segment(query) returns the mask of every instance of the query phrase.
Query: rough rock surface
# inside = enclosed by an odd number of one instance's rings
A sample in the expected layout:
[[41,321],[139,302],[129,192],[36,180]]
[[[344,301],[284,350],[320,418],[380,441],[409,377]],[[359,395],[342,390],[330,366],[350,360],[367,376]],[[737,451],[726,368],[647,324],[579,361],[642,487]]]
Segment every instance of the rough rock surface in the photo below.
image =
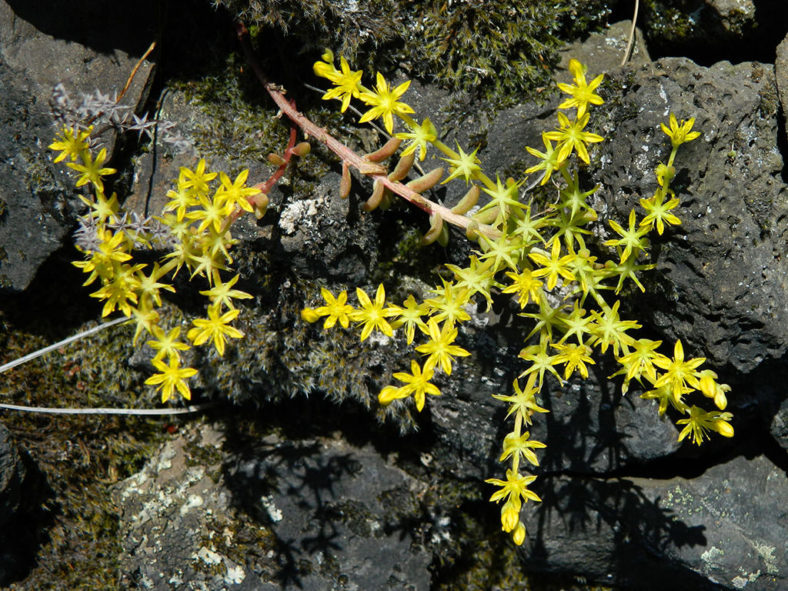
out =
[[[60,165],[52,165],[52,157],[46,148],[51,142],[57,128],[49,107],[53,89],[61,82],[73,96],[98,90],[106,94],[122,89],[139,56],[139,39],[121,48],[122,39],[115,40],[119,45],[107,48],[96,20],[108,28],[114,20],[112,11],[95,11],[86,4],[71,3],[66,11],[44,2],[7,2],[3,0],[0,4],[0,122],[4,130],[0,137],[0,175],[5,180],[0,187],[0,291],[21,291],[27,287],[41,264],[57,249],[73,226],[78,202],[73,197],[73,183]],[[152,66],[148,63],[143,65],[127,94],[126,102],[137,106],[144,98]]]
[[605,131],[609,138],[609,151],[604,156],[596,180],[603,182],[609,208],[620,215],[634,205],[638,198],[651,196],[656,186],[653,170],[658,162],[666,159],[669,147],[658,125],[671,111],[681,119],[695,117],[695,126],[703,135],[678,153],[675,189],[684,209],[682,227],[673,229],[668,244],[655,239],[658,284],[655,296],[673,303],[669,307],[647,298],[637,312],[651,316],[655,325],[669,327],[672,334],[702,351],[718,368],[727,365],[742,373],[749,373],[765,360],[782,357],[788,343],[788,300],[786,296],[785,263],[778,245],[784,243],[788,224],[788,188],[781,177],[784,161],[777,147],[778,107],[772,65],[751,63],[732,65],[723,61],[709,68],[700,68],[688,60],[665,58],[652,67],[614,78],[614,82],[625,85],[623,95],[615,101]]
[[[221,428],[205,425],[175,438],[137,475],[118,486],[115,498],[122,510],[123,562],[130,588],[270,589],[305,588],[428,588],[430,572],[444,547],[463,543],[454,523],[433,520],[452,499],[438,500],[426,509],[411,501],[430,487],[432,472],[455,483],[472,483],[477,502],[490,492],[481,479],[502,476],[498,459],[506,409],[490,395],[506,393],[522,368],[516,361],[525,326],[497,304],[489,314],[477,309],[458,339],[473,355],[440,384],[442,392],[416,420],[421,433],[394,443],[388,430],[370,445],[351,445],[346,438],[315,436],[305,420],[301,437],[233,438],[229,420]],[[647,53],[640,64],[617,70],[613,58],[603,92],[608,104],[595,121],[609,140],[592,152],[600,163],[587,171],[588,183],[603,185],[595,204],[603,217],[619,219],[655,189],[654,167],[668,152],[659,124],[673,111],[681,118],[694,117],[703,136],[680,151],[675,189],[682,203],[683,224],[655,240],[653,256],[658,267],[648,280],[649,294],[625,293],[626,312],[648,324],[644,330],[667,341],[681,337],[690,355],[703,355],[736,389],[729,399],[747,448],[786,442],[784,381],[788,318],[784,256],[787,192],[778,136],[776,70],[770,64],[721,62],[707,69],[678,57],[647,63]],[[651,580],[668,581],[672,589],[745,589],[771,591],[784,587],[785,469],[779,451],[736,456],[740,440],[701,449],[691,463],[697,474],[683,474],[686,446],[679,449],[674,425],[660,419],[633,387],[626,398],[607,377],[615,370],[600,363],[589,381],[546,392],[544,403],[552,412],[533,426],[534,437],[547,443],[537,490],[545,503],[525,510],[531,537],[522,552],[522,568],[581,574],[593,580],[642,588]],[[337,175],[323,173],[319,180],[273,195],[270,217],[237,233],[244,242],[236,252],[244,288],[258,298],[244,309],[244,338],[221,359],[210,353],[200,360],[203,393],[260,409],[275,425],[277,404],[291,396],[320,393],[348,406],[376,408],[375,395],[413,354],[384,338],[359,343],[356,334],[323,331],[298,320],[302,304],[317,305],[319,285],[338,290],[390,280],[396,283],[397,301],[437,280],[423,269],[461,260],[468,250],[458,235],[447,251],[422,251],[425,264],[416,263],[399,220],[415,225],[424,221],[401,204],[384,213],[358,214],[363,186],[345,203],[333,197]],[[555,98],[545,106],[521,105],[472,131],[486,134],[486,148],[479,154],[491,174],[520,174],[529,162],[523,146],[541,146],[540,131],[554,125]],[[392,447],[420,458],[421,467],[396,465],[382,450]],[[446,95],[422,85],[419,109],[428,110],[433,97],[448,102]],[[239,158],[236,167],[259,167],[257,160]],[[177,163],[154,186],[174,178]],[[335,429],[352,432],[354,427],[337,420]],[[388,514],[394,498],[400,514]],[[8,99],[33,91],[28,85]],[[594,38],[594,52],[606,46]]]
[[740,456],[730,461],[714,466],[696,478],[661,480],[630,478],[580,482],[559,476],[547,484],[542,504],[528,514],[529,539],[525,551],[534,564],[549,569],[583,572],[598,580],[629,584],[634,589],[720,589],[777,590],[785,587],[785,544],[788,516],[784,502],[788,489],[788,481],[784,472],[763,455],[750,459]]
[[336,589],[428,589],[430,555],[424,550],[415,550],[407,522],[399,523],[391,508],[397,498],[399,511],[412,502],[420,484],[367,448],[357,448],[341,440],[311,439],[293,442],[272,435],[232,452],[221,427],[205,425],[198,431],[190,429],[165,445],[140,473],[116,486],[115,496],[122,510],[125,582],[141,589],[165,590],[189,588],[215,590]]
[[19,451],[12,439],[8,430],[4,425],[0,424],[0,583],[9,580],[10,575],[18,575],[21,567],[20,563],[30,558],[26,556],[20,556],[20,551],[24,552],[23,544],[20,543],[22,536],[18,533],[12,534],[20,525],[18,518],[20,511],[24,506],[23,497],[24,493],[23,486],[27,470],[21,459]]
[[778,89],[783,119],[783,138],[788,138],[788,34],[777,47],[775,59],[775,72],[776,84]]
[[739,36],[744,32],[749,33],[757,27],[756,10],[756,4],[751,0],[706,0],[706,4],[715,12],[721,26],[724,31],[732,36]]

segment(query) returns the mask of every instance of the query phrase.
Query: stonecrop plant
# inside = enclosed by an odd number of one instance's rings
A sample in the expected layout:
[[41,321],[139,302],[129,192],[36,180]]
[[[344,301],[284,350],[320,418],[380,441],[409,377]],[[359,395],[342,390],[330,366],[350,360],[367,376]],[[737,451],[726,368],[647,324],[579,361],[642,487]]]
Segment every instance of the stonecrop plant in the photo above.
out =
[[[131,319],[135,324],[134,343],[145,335],[147,344],[155,353],[151,362],[156,371],[145,382],[160,390],[162,402],[167,402],[177,393],[187,401],[192,397],[188,381],[198,373],[184,360],[192,346],[210,345],[223,357],[227,341],[245,336],[232,324],[240,312],[234,302],[253,297],[234,287],[240,277],[230,271],[233,260],[230,251],[237,240],[232,237],[231,226],[244,212],[263,217],[268,203],[267,192],[284,173],[292,157],[309,153],[309,143],[295,144],[295,129],[283,155],[271,155],[270,160],[279,167],[269,180],[253,186],[247,184],[248,170],[243,170],[233,180],[223,172],[210,172],[201,158],[193,169],[182,167],[160,215],[142,218],[136,214],[122,211],[116,194],[107,195],[104,182],[117,171],[106,166],[107,148],[100,146],[103,137],[95,130],[94,122],[115,123],[100,127],[106,131],[113,127],[150,134],[153,126],[162,123],[146,118],[117,116],[124,110],[119,101],[97,93],[103,101],[87,100],[88,108],[62,108],[68,116],[60,134],[48,148],[58,152],[54,162],[66,161],[66,165],[79,174],[74,185],[84,190],[80,197],[86,207],[75,236],[76,247],[85,257],[73,264],[89,275],[83,285],[99,284],[91,296],[103,302],[102,318],[116,311]],[[193,319],[191,328],[182,336],[180,326],[167,326],[160,312],[162,292],[175,292],[174,279],[179,272],[187,273],[190,279],[201,279],[208,289],[199,292],[208,299],[205,317]],[[163,253],[156,262],[137,262],[144,251]],[[62,87],[55,90],[63,107],[71,103]]]
[[[496,488],[489,500],[501,504],[501,526],[519,546],[527,535],[520,516],[523,503],[541,500],[530,487],[537,477],[528,473],[528,465],[539,466],[537,451],[546,445],[531,438],[528,429],[537,413],[546,413],[539,396],[548,378],[562,384],[576,375],[586,379],[597,357],[610,353],[618,364],[624,394],[633,380],[645,388],[642,398],[658,400],[660,416],[670,407],[681,414],[679,441],[689,436],[695,444],[701,444],[711,431],[732,437],[731,413],[725,412],[727,385],[718,383],[714,371],[702,368],[705,358],[686,358],[681,340],[675,342],[671,356],[659,351],[663,342],[637,337],[638,321],[620,318],[618,295],[628,281],[645,290],[637,275],[654,267],[648,260],[649,235],[681,223],[677,213],[679,200],[669,186],[675,174],[674,160],[680,146],[699,137],[692,118],[679,122],[673,114],[662,128],[672,144],[669,160],[656,166],[657,191],[630,210],[626,226],[609,220],[610,238],[600,245],[607,248],[592,254],[591,225],[600,221],[589,199],[600,187],[581,188],[578,170],[590,162],[589,147],[604,138],[588,129],[591,108],[604,103],[596,91],[604,77],[587,80],[585,67],[576,60],[569,61],[572,83],[557,85],[568,97],[559,106],[557,128],[542,134],[543,149],[525,148],[537,160],[524,175],[539,175],[535,181],[491,178],[484,171],[475,150],[453,149],[441,141],[433,123],[427,117],[420,123],[411,117],[415,110],[402,100],[410,82],[393,87],[378,72],[374,89],[362,85],[362,72],[352,70],[341,56],[338,69],[330,50],[314,66],[315,73],[333,84],[322,98],[339,100],[344,112],[355,98],[367,107],[358,122],[382,119],[386,132],[393,133],[396,119],[403,128],[385,148],[367,158],[376,163],[394,154],[404,141],[397,165],[384,182],[379,176],[365,208],[371,210],[389,197],[387,193],[408,174],[417,156],[423,162],[429,150],[435,150],[449,169],[443,183],[460,182],[468,187],[465,196],[449,210],[407,194],[403,196],[430,211],[431,227],[423,242],[448,239],[444,221],[461,226],[477,246],[465,267],[446,265],[453,279],[442,279],[423,300],[411,295],[399,305],[387,300],[384,285],[379,285],[373,297],[357,287],[355,304],[350,304],[345,290],[335,295],[323,288],[324,306],[304,309],[301,316],[310,323],[322,320],[324,329],[356,327],[363,342],[375,331],[391,338],[399,330],[418,355],[407,370],[393,374],[393,383],[382,388],[377,399],[383,406],[410,398],[420,412],[429,396],[441,395],[437,382],[470,353],[455,343],[461,323],[468,321],[478,305],[489,309],[496,294],[510,295],[528,323],[519,357],[524,365],[510,392],[494,396],[508,407],[509,432],[503,437],[500,461],[506,464],[505,477],[486,480]],[[405,185],[419,194],[437,184],[445,174],[440,167]],[[556,193],[554,202],[527,196],[529,190],[552,181]],[[689,400],[695,392],[711,400],[716,409],[707,411]],[[346,175],[341,194],[347,193],[349,182]]]
[[[677,213],[680,202],[670,187],[675,173],[674,160],[680,146],[699,137],[692,118],[679,122],[673,114],[662,128],[672,144],[669,160],[656,166],[657,191],[633,205],[625,226],[609,219],[606,241],[594,240],[591,227],[600,222],[590,199],[600,187],[581,188],[579,170],[590,162],[589,148],[604,138],[588,129],[591,109],[604,103],[596,91],[604,77],[587,80],[585,67],[574,59],[570,63],[571,83],[557,85],[568,97],[559,106],[556,129],[543,133],[541,149],[525,148],[536,159],[520,179],[489,177],[476,154],[478,150],[446,145],[429,117],[417,122],[413,108],[402,100],[410,82],[393,86],[378,72],[373,89],[362,84],[362,74],[327,50],[313,70],[332,84],[322,98],[340,101],[343,113],[355,99],[366,107],[358,123],[381,120],[391,139],[376,152],[360,156],[299,113],[280,87],[268,82],[252,54],[245,28],[239,24],[239,36],[253,69],[281,111],[308,136],[327,145],[342,161],[341,198],[350,194],[352,169],[373,181],[372,193],[363,208],[370,212],[397,194],[428,213],[431,226],[422,241],[446,244],[449,224],[462,228],[476,247],[465,266],[446,265],[447,275],[425,295],[411,294],[399,305],[388,300],[382,283],[372,295],[357,287],[352,304],[346,291],[321,290],[323,305],[302,309],[302,318],[328,329],[356,329],[362,342],[374,334],[402,337],[415,353],[409,367],[393,374],[377,395],[381,405],[413,404],[421,412],[430,396],[440,396],[439,385],[470,352],[456,344],[459,331],[479,306],[489,311],[495,298],[509,297],[525,323],[521,352],[522,370],[509,391],[494,396],[506,405],[507,433],[500,444],[505,476],[486,480],[495,488],[490,500],[501,504],[501,527],[520,545],[527,535],[520,516],[523,503],[541,500],[530,487],[536,478],[528,468],[539,464],[537,452],[546,445],[531,438],[529,429],[537,413],[546,413],[541,396],[548,379],[563,384],[575,376],[585,379],[600,356],[609,355],[621,366],[615,374],[625,395],[634,379],[645,391],[641,397],[657,400],[660,416],[670,407],[681,416],[679,437],[700,445],[712,431],[731,438],[731,413],[725,412],[728,388],[700,358],[686,358],[681,340],[674,343],[671,355],[660,352],[662,342],[636,336],[640,323],[620,317],[618,295],[629,282],[644,291],[639,275],[649,269],[649,236],[681,223]],[[143,338],[154,353],[151,362],[154,372],[145,381],[160,391],[162,403],[191,397],[189,382],[199,371],[189,363],[191,347],[207,345],[223,356],[227,343],[244,335],[233,323],[241,313],[235,302],[253,297],[234,287],[240,277],[232,271],[232,225],[243,214],[265,215],[269,191],[285,172],[293,156],[306,156],[310,144],[297,142],[294,126],[285,152],[269,157],[277,169],[268,180],[250,185],[246,169],[233,178],[210,170],[202,158],[192,168],[182,167],[161,213],[144,219],[123,210],[116,195],[107,191],[113,173],[100,131],[113,126],[147,135],[156,121],[122,115],[118,99],[102,98],[89,108],[69,108],[59,135],[50,147],[74,172],[86,209],[75,238],[83,259],[73,263],[87,274],[85,284],[98,286],[91,295],[103,302],[102,317],[118,311],[135,323],[134,342]],[[179,272],[201,282],[207,302],[205,316],[194,320],[184,336],[160,314],[163,294],[175,291],[174,278]],[[467,193],[451,208],[432,201],[423,195],[439,183],[464,183]],[[447,164],[408,181],[417,157],[422,163],[432,150]],[[695,405],[697,399],[712,399],[713,411]],[[398,153],[398,160],[391,171],[382,163]]]

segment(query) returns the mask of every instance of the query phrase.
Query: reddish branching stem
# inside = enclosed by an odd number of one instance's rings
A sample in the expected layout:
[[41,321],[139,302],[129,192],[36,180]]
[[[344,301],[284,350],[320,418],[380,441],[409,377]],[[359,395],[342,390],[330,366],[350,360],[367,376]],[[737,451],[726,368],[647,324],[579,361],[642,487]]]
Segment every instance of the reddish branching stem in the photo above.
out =
[[285,98],[285,90],[280,86],[270,82],[255,56],[250,42],[248,30],[243,23],[237,22],[236,29],[238,38],[248,63],[263,86],[282,113],[301,129],[306,136],[311,137],[323,144],[337,156],[345,164],[354,168],[431,215],[439,216],[445,221],[466,230],[471,226],[475,231],[494,239],[500,236],[500,232],[490,226],[482,225],[463,215],[455,213],[448,208],[433,202],[400,182],[389,179],[386,168],[359,155],[329,134],[325,129],[318,126],[297,110],[292,103]]
[[[284,174],[294,153],[293,150],[296,144],[297,134],[295,126],[291,126],[289,138],[287,147],[284,152],[283,157],[284,161],[271,176],[267,181],[253,186],[260,189],[263,193],[267,194]],[[294,109],[294,101],[291,102]]]
[[[294,153],[293,149],[296,144],[297,134],[296,127],[292,126],[290,130],[289,138],[287,147],[284,152],[282,162],[268,180],[258,183],[252,186],[261,192],[246,198],[253,208],[265,208],[268,203],[268,194],[284,174]],[[236,221],[243,215],[244,211],[241,207],[236,206],[225,226],[225,230],[229,228]]]

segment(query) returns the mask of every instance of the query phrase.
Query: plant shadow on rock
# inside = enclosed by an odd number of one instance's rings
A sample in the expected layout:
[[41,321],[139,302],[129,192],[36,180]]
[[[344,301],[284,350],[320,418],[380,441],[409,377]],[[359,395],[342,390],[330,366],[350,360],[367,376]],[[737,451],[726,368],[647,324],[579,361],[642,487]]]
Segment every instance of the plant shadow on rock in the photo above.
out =
[[[385,459],[396,450],[399,463],[417,465],[418,451],[429,447],[429,437],[423,433],[400,437],[391,425],[380,427],[362,406],[349,400],[337,405],[317,395],[308,399],[299,397],[268,405],[264,417],[236,420],[235,413],[225,422],[225,452],[231,459],[223,464],[224,479],[233,496],[232,503],[239,512],[258,524],[273,529],[276,539],[274,546],[275,578],[282,588],[307,588],[317,583],[313,577],[335,577],[348,570],[359,555],[386,562],[378,553],[396,543],[385,538],[414,541],[424,516],[418,514],[408,484],[409,478]],[[403,560],[400,551],[391,560]]]
[[673,559],[678,548],[708,546],[705,524],[689,524],[659,497],[642,488],[639,477],[653,479],[659,489],[676,477],[693,478],[708,468],[742,453],[742,448],[725,441],[708,444],[703,456],[695,456],[695,450],[677,444],[675,429],[657,417],[656,409],[640,398],[634,383],[627,396],[618,395],[619,382],[606,379],[615,369],[608,359],[599,365],[591,368],[590,379],[582,382],[571,380],[561,389],[551,377],[546,386],[542,404],[550,413],[536,416],[530,429],[534,439],[546,442],[548,447],[540,453],[540,466],[533,471],[540,476],[533,486],[543,502],[524,508],[523,515],[528,534],[524,551],[524,565],[530,569],[547,572],[574,572],[625,588],[649,589],[647,579],[662,572],[654,589],[668,580],[678,589],[714,589],[707,579]]
[[[160,3],[149,0],[129,4],[110,2],[96,2],[89,0],[64,3],[50,2],[46,0],[7,0],[8,5],[18,17],[34,25],[40,31],[56,38],[69,40],[105,53],[120,49],[132,55],[141,55],[155,36],[154,24],[157,20],[151,16],[158,14]],[[131,22],[135,22],[134,28],[127,25]]]
[[[26,451],[20,449],[19,462],[22,468],[16,472],[21,479],[13,485],[17,493],[10,503],[4,497],[1,509],[2,513],[9,511],[10,515],[2,515],[0,539],[0,585],[5,585],[23,578],[37,563],[39,549],[49,541],[49,531],[54,523],[59,508],[53,503],[54,493],[48,482],[46,475],[41,471]],[[2,465],[0,476],[6,477],[8,466]],[[3,481],[4,495],[8,492],[8,483]]]

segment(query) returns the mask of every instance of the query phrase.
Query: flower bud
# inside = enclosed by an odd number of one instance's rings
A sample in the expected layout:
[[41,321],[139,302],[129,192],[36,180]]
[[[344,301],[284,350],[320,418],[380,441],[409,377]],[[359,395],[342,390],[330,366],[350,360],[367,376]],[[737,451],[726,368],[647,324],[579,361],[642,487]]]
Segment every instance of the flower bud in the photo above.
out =
[[719,419],[714,422],[713,428],[722,436],[730,438],[734,436],[734,429],[726,420]]
[[503,506],[501,512],[501,522],[503,531],[510,532],[519,524],[519,507],[511,501],[507,501]]
[[715,375],[710,371],[704,371],[699,381],[700,389],[704,395],[709,398],[714,398],[716,393],[717,388],[717,384],[714,380]]
[[305,322],[313,323],[317,321],[320,317],[314,309],[309,308],[305,308],[301,310],[301,317]]
[[526,533],[525,526],[521,523],[519,523],[515,530],[513,534],[513,540],[516,545],[522,545],[525,539]]
[[727,398],[725,394],[726,389],[727,385],[719,384],[715,393],[714,400],[715,405],[721,410],[725,409],[727,405]]
[[389,385],[384,387],[381,391],[378,396],[378,400],[380,404],[385,405],[390,404],[393,400],[402,398],[407,396],[402,395],[403,390],[392,385]]

